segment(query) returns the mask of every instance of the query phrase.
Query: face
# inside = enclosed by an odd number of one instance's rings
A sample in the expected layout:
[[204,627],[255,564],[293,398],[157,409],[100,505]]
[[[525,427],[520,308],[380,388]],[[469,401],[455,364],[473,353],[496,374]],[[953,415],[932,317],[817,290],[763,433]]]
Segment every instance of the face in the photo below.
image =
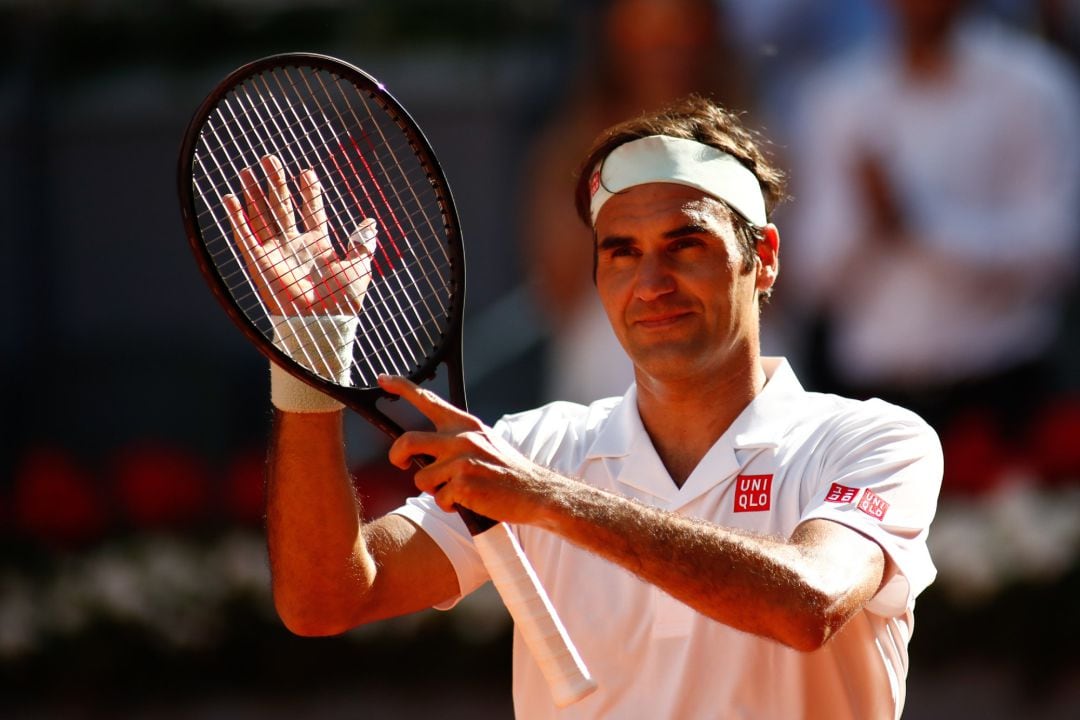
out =
[[596,284],[602,302],[617,337],[633,361],[639,379],[683,380],[701,377],[703,373],[724,373],[725,367],[756,356],[758,345],[758,312],[757,293],[768,289],[776,278],[778,239],[774,226],[767,226],[766,240],[759,244],[759,258],[752,269],[746,272],[728,211],[720,202],[695,189],[671,183],[655,183],[636,186],[607,200],[596,220],[597,263]]
[[607,30],[612,58],[620,78],[624,79],[629,91],[646,98],[645,105],[656,105],[692,92],[704,82],[703,59],[709,57],[710,50],[717,41],[715,11],[710,0],[620,0],[611,5],[607,21]]
[[965,6],[967,0],[889,0],[892,8],[902,26],[908,34],[918,38],[939,36],[951,26]]

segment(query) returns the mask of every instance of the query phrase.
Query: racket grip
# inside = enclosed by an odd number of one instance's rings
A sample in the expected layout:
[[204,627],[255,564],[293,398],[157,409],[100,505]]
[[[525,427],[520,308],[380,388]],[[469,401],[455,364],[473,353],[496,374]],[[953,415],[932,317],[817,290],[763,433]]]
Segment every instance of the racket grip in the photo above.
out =
[[475,545],[503,601],[547,681],[557,707],[564,707],[581,699],[597,688],[596,684],[578,653],[535,572],[524,555],[516,538],[504,523],[497,523],[494,527],[473,537]]

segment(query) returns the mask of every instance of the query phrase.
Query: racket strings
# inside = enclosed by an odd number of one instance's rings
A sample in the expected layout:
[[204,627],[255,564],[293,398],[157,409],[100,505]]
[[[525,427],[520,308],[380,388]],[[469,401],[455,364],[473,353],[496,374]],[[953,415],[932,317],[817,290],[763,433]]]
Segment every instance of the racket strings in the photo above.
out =
[[[279,326],[277,340],[287,343],[294,353],[300,353],[302,364],[321,375],[326,376],[330,374],[327,370],[339,358],[351,340],[341,340],[336,347],[327,345],[325,337],[316,336],[317,328],[305,323],[288,323],[289,331],[282,333]],[[247,264],[237,256],[237,248],[231,244],[225,243],[230,257],[235,260],[238,273],[231,273],[223,277],[227,282],[229,288],[244,287],[233,282],[237,274],[241,275],[248,286],[252,285]],[[258,305],[241,305],[242,310],[250,316],[257,310],[265,317],[271,316],[259,292],[250,292],[245,297],[255,300]],[[219,153],[226,158],[235,177],[239,178],[240,169],[233,163],[231,153]],[[233,125],[224,122],[222,126],[234,144],[236,135],[232,131]],[[269,226],[269,219],[264,217],[260,211],[254,218],[255,222]],[[256,149],[251,142],[251,135],[241,134],[249,149],[255,153]],[[245,213],[244,221],[249,225],[249,231],[256,231],[251,226],[252,219],[249,213]],[[230,111],[235,123],[238,119],[226,100],[222,105]],[[283,262],[288,262],[289,256],[282,252]],[[214,130],[222,148],[226,147]],[[298,275],[293,284],[298,284],[301,279]],[[295,267],[291,266],[287,270],[293,271]],[[218,157],[211,154],[212,159]]]
[[[384,205],[389,211],[400,233],[404,231],[396,215],[395,207],[408,207],[407,199],[402,197],[402,189],[407,190],[415,206],[421,206],[422,202],[417,193],[415,183],[410,182],[403,185],[395,184],[384,187],[376,183],[374,187],[379,194]],[[386,149],[386,154],[396,167],[401,168],[402,164],[397,157],[398,153],[393,144],[386,138],[383,127],[376,122],[369,103],[361,97],[361,103],[367,112],[368,119],[379,134],[382,146]],[[384,177],[389,175],[383,159],[385,154],[377,151],[373,143],[371,134],[366,133],[362,136],[367,140],[370,151],[369,155],[379,167]],[[358,145],[354,137],[349,134],[349,139],[355,151],[355,155],[364,165],[369,176],[374,177],[364,152]],[[430,236],[436,236],[439,231],[432,225],[430,216],[424,214],[424,219],[428,225],[427,230]],[[355,109],[352,105],[347,105],[349,113],[356,124],[362,126],[364,122],[356,116]],[[395,195],[393,203],[389,203],[384,191],[388,189]],[[316,76],[325,93],[329,98],[329,93],[321,76]],[[443,260],[449,261],[444,244],[436,247],[443,251]],[[440,275],[438,279],[440,286],[446,286],[448,280]],[[330,104],[337,112],[339,120],[344,121],[337,105]],[[413,225],[412,233],[418,233],[420,229]]]
[[[205,208],[199,214],[209,255],[240,308],[262,329],[268,327],[269,310],[250,273],[261,273],[263,284],[291,276],[294,294],[307,279],[320,238],[331,243],[339,258],[348,255],[355,231],[367,217],[378,224],[378,246],[362,272],[371,280],[359,314],[361,326],[357,342],[339,340],[329,351],[351,351],[356,385],[373,386],[378,373],[410,374],[430,358],[446,334],[453,300],[453,262],[446,238],[446,213],[421,159],[388,109],[351,83],[319,70],[278,68],[247,79],[232,89],[209,116],[196,153],[194,187]],[[318,234],[304,222],[304,236],[311,244],[280,242],[277,266],[251,267],[236,244],[220,198],[226,194],[244,197],[241,173],[267,155],[277,156],[290,178],[309,168],[318,175],[327,218],[326,231]],[[327,338],[316,337],[317,325],[298,322],[292,331],[310,341],[302,343],[309,368],[328,364],[322,354]],[[283,239],[281,224],[265,204],[253,214],[249,203],[246,221],[257,239],[261,224]],[[289,218],[307,215],[295,192],[290,192]],[[354,275],[323,278],[325,287],[333,291],[333,284],[365,279]]]
[[[382,202],[380,206],[387,210],[400,237],[405,237],[407,232],[402,226],[395,210],[395,205],[388,202],[382,185],[375,181],[375,177],[364,154],[357,145],[352,135],[347,135],[355,151],[355,155],[366,168],[368,177],[372,180],[372,185],[379,195]],[[370,105],[360,94],[358,99],[365,109],[372,127],[378,131],[382,140],[382,145],[389,153],[395,167],[400,168],[402,164],[394,153],[392,144],[387,141],[380,124],[375,121]],[[370,155],[380,167],[383,177],[390,177],[382,159],[383,155],[372,145]],[[423,206],[416,193],[412,182],[404,184],[390,184],[391,189],[408,188],[412,191],[413,200],[418,207]],[[446,315],[446,307],[440,308],[438,314],[423,300],[425,296],[420,294],[421,299],[430,318]],[[345,106],[356,126],[364,127],[363,121],[356,117],[354,105],[346,102]],[[338,145],[353,172],[354,179],[358,179],[362,176],[357,172],[343,144]],[[371,207],[376,208],[377,215],[380,204],[373,201],[366,186],[361,182],[360,187]],[[409,283],[416,288],[420,287],[407,264],[402,268]],[[330,100],[331,95],[321,75],[315,75],[325,96]],[[333,108],[339,120],[343,125],[347,125],[338,105],[330,102],[329,107]],[[401,250],[395,241],[393,233],[387,233],[388,240],[401,258]],[[429,274],[424,275],[433,298],[436,294],[436,289],[432,284]],[[424,218],[428,220],[428,236],[436,236],[436,232],[425,213]],[[414,223],[411,228],[412,236],[420,236],[420,229]],[[439,274],[439,287],[447,287],[447,280]],[[430,266],[438,273],[439,267],[437,263]],[[380,217],[375,218],[382,225],[385,221]],[[396,196],[399,206],[406,206]],[[421,323],[420,327],[427,333],[426,327]],[[370,144],[370,133],[364,133],[369,139]],[[351,187],[346,179],[346,188]],[[392,295],[397,305],[396,295]],[[433,342],[429,334],[427,340]],[[411,244],[406,247],[412,251]],[[448,260],[444,252],[443,259]]]
[[[279,148],[271,148],[265,143],[266,133],[259,136],[262,147],[258,148],[258,152],[264,155],[276,152],[286,155],[285,159],[295,166],[303,165],[307,157],[301,157],[296,150],[301,146],[301,137],[311,143],[312,134],[318,137],[322,145],[326,147],[326,139],[322,135],[318,127],[303,131],[298,137],[292,127],[303,127],[302,119],[292,102],[288,102],[289,110],[297,120],[297,126],[290,126],[288,133],[292,135],[292,140],[286,142]],[[381,348],[393,348],[397,360],[406,366],[418,362],[415,353],[409,353],[408,359],[401,352],[400,344],[395,342],[391,338],[383,341]],[[379,322],[372,331],[381,334],[383,328],[389,323],[400,333],[400,327],[394,318],[388,318],[382,306],[376,306],[372,312],[378,316]],[[247,97],[252,116],[258,117],[257,108],[245,86],[237,89],[236,93],[238,101]],[[347,207],[339,193],[339,197],[329,198],[330,202],[326,203],[324,198],[324,205],[337,208]],[[275,137],[284,137],[285,134],[277,123],[274,115],[270,114],[270,122],[274,124]],[[375,355],[374,359],[381,361],[376,363],[377,371],[386,372],[388,367],[381,360],[381,355]],[[363,218],[355,218],[351,213],[347,213],[350,221],[353,225],[358,227]],[[317,146],[313,145],[308,149],[307,156],[322,157],[315,151]],[[344,248],[348,245],[349,241],[338,238],[337,245]],[[336,234],[335,225],[341,224],[328,222],[327,226],[331,232]],[[327,170],[325,163],[320,161],[318,168],[324,175]],[[306,334],[311,335],[313,331],[310,326],[304,324],[303,329]],[[292,196],[294,214],[301,209],[295,204],[295,196]],[[337,184],[330,183],[322,186],[337,189]],[[318,338],[308,337],[313,343]],[[275,98],[274,94],[268,93],[271,99]],[[339,347],[339,352],[345,348]],[[282,113],[279,105],[278,112]],[[267,127],[270,125],[264,122]]]
[[[348,215],[351,222],[357,225],[363,220],[358,219],[349,212],[349,204],[343,201],[340,191],[340,186],[336,184],[331,184],[330,189],[338,191],[338,196],[330,207],[336,207],[343,208]],[[348,175],[342,172],[341,167],[334,155],[330,155],[330,159],[335,165],[336,174],[345,185],[355,204],[360,204],[349,185]],[[322,135],[318,126],[314,126],[311,132],[304,131],[303,137],[308,140],[312,134],[318,135],[320,140],[324,146],[329,147],[331,142]],[[293,139],[292,144],[285,144],[286,151],[293,155],[293,161],[298,164],[301,164],[301,158],[297,158],[292,151],[296,143],[300,143],[300,138],[293,133]],[[273,130],[279,134],[283,134],[283,130],[277,123],[275,118],[271,116],[270,121],[274,126]],[[333,175],[324,162],[320,162],[320,168],[325,176],[329,176]],[[274,152],[273,148],[264,146],[260,150],[265,154],[270,154]],[[257,108],[249,96],[249,101],[252,114],[257,114]],[[347,243],[347,241],[336,238],[337,246],[344,247]],[[295,196],[291,196],[294,206],[294,212],[299,212],[300,208],[295,204]],[[406,176],[402,176],[410,182],[414,181]],[[330,224],[330,230],[334,232],[334,225]],[[290,131],[297,126],[293,125],[288,128]],[[368,196],[369,206],[375,207],[370,201]],[[295,115],[295,108],[292,108],[290,103],[290,108]],[[271,96],[271,101],[276,101],[275,97]],[[265,136],[265,135],[260,137],[260,143]],[[325,124],[329,128],[329,122]],[[247,88],[241,88],[243,91]],[[400,250],[398,254],[400,257]]]
[[[405,309],[397,301],[397,295],[391,295],[391,299],[397,306],[397,312],[392,316],[388,317],[384,315],[378,318],[379,322],[383,325],[388,322],[394,322],[399,333],[409,332],[396,323],[395,317],[401,315],[406,315]],[[338,162],[335,156],[331,153],[330,158],[334,163],[338,176],[351,196],[354,204],[359,205],[360,203],[353,192],[350,184],[348,175],[342,171],[341,166]],[[363,218],[357,218],[349,212],[350,204],[346,202],[336,202],[331,206],[343,208],[348,212],[351,223],[357,225],[361,222]],[[322,133],[318,125],[313,128],[315,134],[317,134],[325,147],[331,147],[330,141]],[[341,184],[331,182],[328,186],[340,191]],[[253,100],[249,99],[249,104],[253,110],[258,109]],[[378,206],[370,202],[370,194],[368,194],[369,207],[373,207],[377,208]],[[406,327],[410,329],[417,326],[411,321]],[[426,339],[428,343],[434,343],[434,341],[429,334]],[[428,306],[426,309],[429,315],[433,316],[432,310]],[[325,172],[329,172],[324,162],[321,167]],[[326,121],[324,116],[324,125],[328,127],[331,125]],[[265,147],[261,149],[266,152],[273,149]],[[410,281],[415,285],[415,280],[410,277]],[[307,114],[313,116],[315,115],[308,110]],[[292,106],[292,112],[295,113],[296,109]],[[311,133],[309,132],[304,135],[310,137]],[[380,348],[388,347],[388,345],[384,344]],[[411,360],[415,362],[416,358],[412,356]],[[376,212],[376,219],[380,219],[377,214]],[[338,197],[339,201],[345,199]],[[421,324],[419,328],[425,328]]]

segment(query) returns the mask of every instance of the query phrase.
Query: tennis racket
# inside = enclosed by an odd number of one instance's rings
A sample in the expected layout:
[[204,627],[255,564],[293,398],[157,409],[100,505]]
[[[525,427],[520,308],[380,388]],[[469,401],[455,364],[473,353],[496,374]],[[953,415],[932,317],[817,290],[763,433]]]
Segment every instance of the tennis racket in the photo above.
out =
[[[434,378],[440,365],[445,368],[451,403],[467,409],[460,352],[465,285],[465,261],[458,219],[448,183],[425,136],[403,107],[373,77],[340,60],[316,54],[284,54],[257,60],[227,75],[197,109],[184,137],[179,162],[179,192],[186,231],[200,269],[229,316],[259,350],[280,368],[346,405],[394,438],[405,430],[376,406],[387,395],[377,385],[378,374],[402,375],[419,384]],[[506,526],[463,509],[459,510],[500,595],[550,685],[555,702],[562,707],[586,695],[596,687],[516,539]]]

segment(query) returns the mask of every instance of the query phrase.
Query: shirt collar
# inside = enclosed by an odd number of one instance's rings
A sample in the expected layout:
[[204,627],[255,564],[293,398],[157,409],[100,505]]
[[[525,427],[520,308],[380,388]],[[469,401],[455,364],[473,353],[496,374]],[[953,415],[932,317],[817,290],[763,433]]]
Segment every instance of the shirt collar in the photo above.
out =
[[635,440],[643,436],[647,437],[637,411],[637,388],[635,383],[630,386],[619,403],[615,407],[608,419],[603,425],[588,451],[586,457],[592,459],[607,457],[621,457],[629,454]]
[[762,390],[734,421],[725,434],[731,435],[734,448],[767,447],[779,447],[779,441],[789,426],[793,415],[793,407],[805,392],[787,360],[779,357],[763,357],[761,363],[766,375],[766,384]]
[[[777,447],[790,421],[793,403],[805,392],[786,359],[775,357],[763,357],[761,363],[766,375],[766,385],[728,428],[723,437],[730,437],[733,448]],[[627,456],[638,442],[651,443],[637,411],[637,384],[630,387],[603,427],[587,453],[587,459]]]

